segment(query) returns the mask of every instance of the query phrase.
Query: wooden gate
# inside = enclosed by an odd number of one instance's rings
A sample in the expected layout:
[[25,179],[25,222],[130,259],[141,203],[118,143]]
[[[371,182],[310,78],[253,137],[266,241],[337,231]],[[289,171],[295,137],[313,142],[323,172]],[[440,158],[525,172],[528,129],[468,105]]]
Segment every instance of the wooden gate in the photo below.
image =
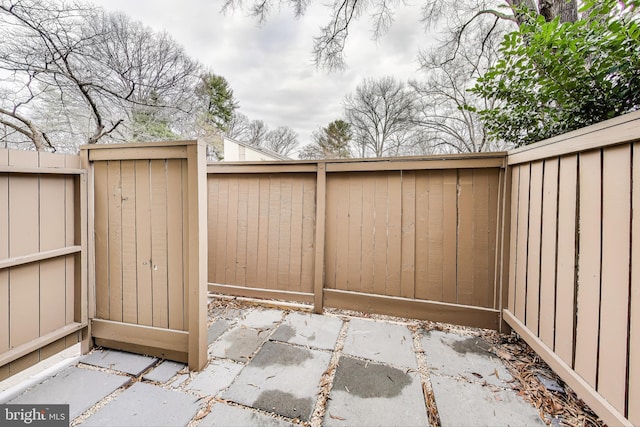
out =
[[156,356],[188,363],[191,369],[200,369],[206,364],[206,300],[206,169],[205,146],[195,141],[85,146],[82,150],[85,166],[89,171],[90,205],[94,209],[89,214],[89,229],[96,230],[89,240],[95,254],[94,271],[89,276],[94,278],[95,304],[91,311],[91,333],[97,345]]

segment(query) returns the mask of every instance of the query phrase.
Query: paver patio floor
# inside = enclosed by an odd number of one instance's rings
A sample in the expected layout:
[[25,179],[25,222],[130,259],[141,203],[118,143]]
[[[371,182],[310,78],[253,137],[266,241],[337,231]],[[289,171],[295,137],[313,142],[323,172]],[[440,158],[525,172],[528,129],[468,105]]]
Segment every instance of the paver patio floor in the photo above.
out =
[[429,426],[428,402],[435,400],[441,426],[518,425],[544,425],[535,408],[520,398],[512,388],[509,375],[500,359],[491,353],[491,346],[476,336],[425,330],[408,323],[366,319],[333,314],[320,315],[258,307],[240,309],[212,311],[208,366],[199,373],[189,372],[182,364],[110,350],[97,349],[74,364],[24,390],[17,386],[10,392],[4,392],[4,403],[69,403],[73,425],[102,426],[128,425],[173,426],[293,425],[366,426]]

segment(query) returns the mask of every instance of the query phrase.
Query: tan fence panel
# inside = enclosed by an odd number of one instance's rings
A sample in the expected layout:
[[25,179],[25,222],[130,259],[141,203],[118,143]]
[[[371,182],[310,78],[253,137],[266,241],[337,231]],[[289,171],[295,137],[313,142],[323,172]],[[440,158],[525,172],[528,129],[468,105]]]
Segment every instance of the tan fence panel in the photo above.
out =
[[315,175],[303,173],[258,173],[254,174],[209,174],[208,185],[209,270],[208,283],[248,288],[257,288],[288,292],[292,296],[301,293],[313,294],[313,271],[315,212]]
[[[362,161],[210,164],[208,178],[209,290],[238,296],[275,298],[314,304],[316,311],[321,311],[323,305],[440,320],[497,328],[500,296],[496,278],[496,248],[498,237],[502,154],[371,160]],[[318,228],[325,233],[314,234]]]
[[80,341],[82,329],[87,325],[86,277],[82,266],[85,261],[80,224],[85,216],[83,200],[78,194],[85,189],[86,176],[79,166],[79,157],[26,151],[0,149],[0,200],[4,200],[0,207],[0,380],[32,365]]
[[[574,390],[610,425],[636,425],[640,423],[640,411],[636,402],[640,396],[640,279],[638,275],[640,250],[636,209],[640,192],[636,178],[640,172],[636,140],[640,138],[640,113],[633,113],[509,153],[509,162],[512,166],[513,186],[520,187],[512,192],[512,205],[519,208],[511,217],[512,240],[510,274],[512,281],[510,292],[515,299],[505,311],[505,318]],[[520,242],[528,238],[529,262],[526,271],[522,271],[521,256],[523,249]],[[542,161],[542,198],[538,200],[539,172]],[[539,277],[536,270],[536,248],[540,244]],[[523,173],[531,169],[529,183],[523,184]],[[523,295],[527,295],[524,307],[517,302]],[[539,303],[535,298],[539,282]]]
[[198,226],[199,215],[205,216],[204,206],[199,207],[199,187],[205,184],[204,157],[199,160],[203,147],[193,142],[157,144],[133,144],[82,147],[93,170],[94,189],[95,257],[95,284],[96,308],[92,332],[98,344],[133,351],[159,355],[167,358],[188,362],[191,368],[200,369],[207,358],[202,349],[206,320],[204,309],[206,302],[204,276],[200,278],[199,258],[204,254],[199,247],[199,239],[207,239]]

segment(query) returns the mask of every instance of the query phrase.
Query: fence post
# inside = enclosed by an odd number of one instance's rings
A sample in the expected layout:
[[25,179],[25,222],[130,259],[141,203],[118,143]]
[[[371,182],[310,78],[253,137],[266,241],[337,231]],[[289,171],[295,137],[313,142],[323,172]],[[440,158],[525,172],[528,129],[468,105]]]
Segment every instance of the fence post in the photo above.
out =
[[200,370],[207,364],[207,243],[208,239],[207,224],[207,196],[206,177],[207,172],[205,146],[202,142],[198,141],[197,145],[190,145],[187,149],[188,174],[189,232],[189,255],[188,308],[189,312],[188,325],[189,334],[188,347],[188,360],[189,368],[193,370]]
[[316,217],[315,240],[314,280],[314,312],[320,314],[323,312],[324,265],[325,222],[326,212],[326,162],[318,162],[317,167],[316,198]]

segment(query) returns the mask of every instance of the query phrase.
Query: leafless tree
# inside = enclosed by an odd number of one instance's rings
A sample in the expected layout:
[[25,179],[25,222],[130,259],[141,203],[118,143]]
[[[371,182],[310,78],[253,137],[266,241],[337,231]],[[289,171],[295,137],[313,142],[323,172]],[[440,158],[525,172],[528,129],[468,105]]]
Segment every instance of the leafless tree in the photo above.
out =
[[[434,152],[472,152],[493,151],[504,148],[489,137],[475,109],[480,110],[488,107],[494,101],[479,97],[468,91],[475,83],[476,79],[498,60],[497,49],[505,31],[505,25],[501,24],[502,28],[494,28],[493,33],[488,33],[490,22],[478,23],[479,27],[462,35],[462,42],[455,57],[449,57],[451,52],[446,50],[431,50],[420,53],[421,77],[413,80],[409,83],[418,95],[420,107],[416,119],[417,131],[419,135],[419,145],[429,144]],[[481,45],[475,42],[479,35],[488,35]]]
[[248,117],[240,112],[236,111],[233,115],[231,120],[228,125],[225,134],[226,135],[231,138],[240,141],[248,141],[250,132],[250,121]]
[[268,130],[268,126],[261,120],[253,120],[249,122],[246,142],[253,145],[258,146],[264,146],[265,140]]
[[7,73],[10,86],[21,85],[14,98],[2,101],[0,115],[4,124],[27,136],[40,151],[49,143],[43,124],[34,122],[33,112],[42,107],[41,102],[45,93],[49,96],[49,102],[56,98],[65,110],[67,103],[82,106],[91,125],[83,142],[94,143],[114,134],[132,121],[136,109],[162,108],[169,104],[184,107],[177,101],[198,69],[198,64],[188,58],[182,49],[167,34],[157,34],[122,15],[106,13],[100,9],[79,3],[37,0],[0,0],[0,69]]
[[396,155],[400,146],[407,140],[408,131],[413,128],[415,120],[417,103],[414,92],[409,89],[405,84],[392,77],[384,77],[377,79],[365,79],[356,89],[355,93],[347,95],[344,100],[345,114],[346,120],[349,124],[353,133],[353,141],[356,148],[353,153],[362,157],[373,156],[378,157]]
[[284,156],[290,156],[298,145],[298,136],[296,132],[290,128],[285,126],[281,126],[266,133],[263,146],[268,149]]
[[[549,21],[558,15],[562,21],[575,21],[577,17],[577,0],[473,0],[469,1],[451,0],[424,0],[421,19],[426,28],[437,26],[445,19],[450,31],[449,43],[458,44],[461,35],[478,19],[487,17],[495,22],[504,20],[519,24],[524,17],[524,9],[539,13]],[[343,53],[352,25],[363,16],[369,18],[372,24],[373,39],[377,39],[385,34],[394,20],[395,14],[398,8],[404,6],[405,2],[398,0],[338,0],[326,5],[330,12],[329,21],[321,27],[320,32],[314,39],[314,60],[317,65],[330,70],[345,68],[345,62]],[[296,16],[304,15],[310,0],[291,0],[286,2],[279,0],[224,0],[222,10],[226,11],[242,8],[246,9],[260,22],[264,22],[273,9],[285,3],[292,7]]]

